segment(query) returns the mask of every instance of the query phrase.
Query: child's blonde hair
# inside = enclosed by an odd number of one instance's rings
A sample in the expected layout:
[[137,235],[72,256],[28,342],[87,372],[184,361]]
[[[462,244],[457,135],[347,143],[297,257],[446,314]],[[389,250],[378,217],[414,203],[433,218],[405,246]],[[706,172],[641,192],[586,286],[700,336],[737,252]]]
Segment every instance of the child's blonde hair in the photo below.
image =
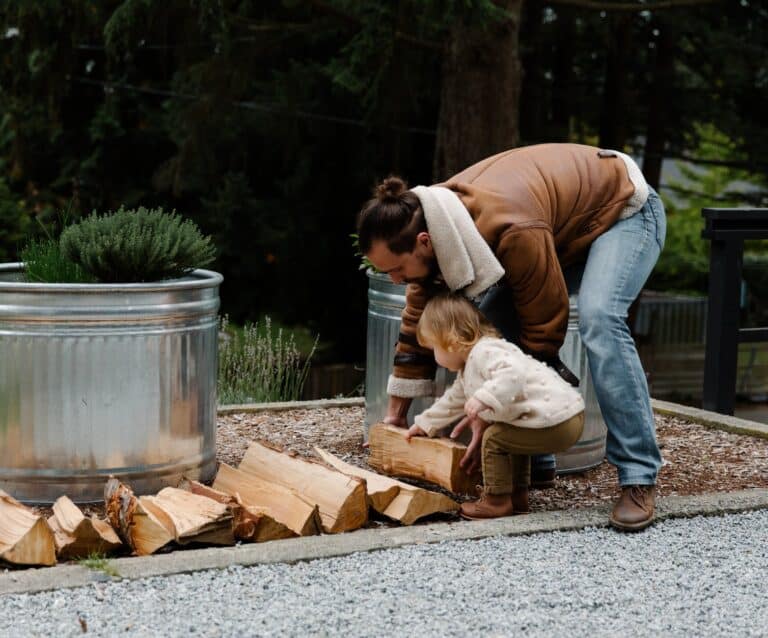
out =
[[433,298],[427,303],[419,320],[416,334],[419,344],[425,347],[431,347],[438,346],[446,351],[453,352],[458,350],[471,349],[482,337],[489,336],[498,337],[499,333],[471,302],[461,296],[453,294],[442,294]]

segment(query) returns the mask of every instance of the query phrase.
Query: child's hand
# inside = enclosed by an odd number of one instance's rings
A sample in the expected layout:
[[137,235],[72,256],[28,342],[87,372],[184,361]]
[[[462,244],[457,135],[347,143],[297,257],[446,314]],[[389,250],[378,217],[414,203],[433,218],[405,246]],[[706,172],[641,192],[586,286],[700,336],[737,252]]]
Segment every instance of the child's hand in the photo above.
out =
[[487,405],[474,397],[470,397],[466,402],[464,406],[464,410],[466,415],[472,419],[478,418],[480,412],[491,408]]
[[418,426],[414,424],[408,430],[405,435],[406,440],[409,441],[412,437],[417,436],[427,436],[426,432]]
[[481,450],[483,435],[490,424],[479,417],[473,418],[466,416],[455,426],[450,435],[450,438],[455,439],[460,435],[462,431],[468,427],[472,433],[472,438],[463,457],[459,464],[469,476],[481,467]]

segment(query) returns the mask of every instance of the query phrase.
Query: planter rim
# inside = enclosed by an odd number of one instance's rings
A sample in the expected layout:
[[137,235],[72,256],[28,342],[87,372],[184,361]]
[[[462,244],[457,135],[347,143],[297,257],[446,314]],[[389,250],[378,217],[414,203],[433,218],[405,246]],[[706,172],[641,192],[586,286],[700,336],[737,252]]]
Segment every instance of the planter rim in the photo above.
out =
[[[195,269],[185,277],[163,281],[134,283],[56,283],[0,281],[0,292],[29,292],[33,291],[57,293],[82,293],[125,292],[129,291],[142,292],[162,292],[182,289],[184,290],[215,287],[223,282],[223,277],[219,272],[203,269]],[[0,277],[5,274],[22,272],[24,268],[24,262],[12,262],[10,263],[0,263]]]
[[376,271],[369,267],[365,270],[367,277],[371,279],[375,279],[388,282],[393,285],[399,285],[404,286],[404,284],[397,284],[393,283],[387,274]]

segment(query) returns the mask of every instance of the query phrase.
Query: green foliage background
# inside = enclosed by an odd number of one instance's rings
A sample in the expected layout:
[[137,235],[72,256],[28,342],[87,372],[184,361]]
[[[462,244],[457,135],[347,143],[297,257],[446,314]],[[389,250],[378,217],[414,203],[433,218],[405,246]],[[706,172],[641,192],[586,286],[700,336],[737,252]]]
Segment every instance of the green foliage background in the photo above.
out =
[[[224,273],[223,310],[239,323],[268,313],[284,324],[302,324],[336,347],[325,350],[330,359],[360,360],[364,347],[366,284],[349,238],[356,213],[377,179],[396,171],[413,183],[430,183],[444,52],[453,24],[480,30],[506,18],[493,0],[307,0],[69,0],[13,0],[0,4],[0,259],[16,260],[20,246],[69,207],[74,217],[124,206],[175,209],[213,236],[219,254],[213,267]],[[768,138],[768,12],[765,1],[748,0],[665,12],[639,11],[627,15],[527,0],[520,32],[520,51],[525,72],[520,108],[522,144],[552,141],[607,143],[606,121],[617,118],[625,129],[626,150],[641,151],[651,115],[663,111],[666,121],[665,153],[734,160],[760,190],[748,198],[727,191],[735,176],[730,167],[706,166],[681,205],[666,196],[670,211],[668,247],[653,283],[658,286],[702,290],[706,247],[699,239],[701,205],[764,204]],[[618,20],[624,18],[628,34],[623,105],[611,106],[610,43]],[[654,68],[660,32],[670,34],[674,47],[674,83],[658,107]]]

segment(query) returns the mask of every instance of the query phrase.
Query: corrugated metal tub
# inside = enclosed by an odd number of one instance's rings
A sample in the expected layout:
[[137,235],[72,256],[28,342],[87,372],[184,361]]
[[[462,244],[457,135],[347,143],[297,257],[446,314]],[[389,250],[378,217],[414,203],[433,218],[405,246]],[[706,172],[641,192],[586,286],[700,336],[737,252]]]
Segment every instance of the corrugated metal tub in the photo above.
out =
[[[405,286],[395,284],[386,276],[369,271],[366,379],[365,383],[366,415],[365,424],[366,428],[385,417],[388,398],[386,392],[387,379],[391,371],[394,347],[398,337],[401,313],[405,305]],[[569,450],[557,456],[558,473],[578,472],[598,465],[605,455],[606,428],[597,402],[589,372],[586,355],[578,330],[578,313],[576,298],[572,296],[568,328],[565,341],[560,351],[561,360],[580,378],[580,391],[586,403],[584,432],[580,440]],[[453,378],[445,369],[439,367],[436,379],[436,391],[438,397]],[[409,412],[409,420],[432,403],[435,397],[424,397],[414,401]]]
[[137,493],[153,492],[180,479],[181,475],[209,479],[215,470],[215,453],[218,289],[223,277],[213,271],[197,270],[183,279],[141,284],[41,284],[24,282],[22,264],[1,264],[0,269],[0,488],[26,503],[50,503],[64,493],[77,503],[101,500],[104,481],[111,473],[130,483]]

